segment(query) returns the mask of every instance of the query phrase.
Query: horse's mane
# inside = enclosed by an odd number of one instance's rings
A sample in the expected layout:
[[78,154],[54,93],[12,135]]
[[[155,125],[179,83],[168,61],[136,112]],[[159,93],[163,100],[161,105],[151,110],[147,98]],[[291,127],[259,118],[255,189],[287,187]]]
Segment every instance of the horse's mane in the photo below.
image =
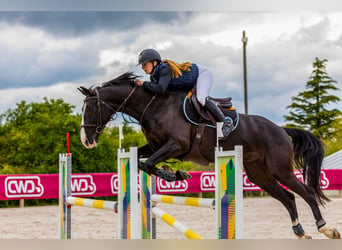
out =
[[102,87],[111,86],[115,84],[117,84],[124,81],[131,82],[132,82],[139,77],[132,72],[125,72],[119,76],[109,81],[102,84]]

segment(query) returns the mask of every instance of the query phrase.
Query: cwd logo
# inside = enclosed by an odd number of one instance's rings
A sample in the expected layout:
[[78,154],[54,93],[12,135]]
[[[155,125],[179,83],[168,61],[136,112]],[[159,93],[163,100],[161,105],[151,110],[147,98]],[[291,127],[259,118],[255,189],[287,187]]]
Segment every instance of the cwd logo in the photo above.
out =
[[215,173],[202,173],[200,177],[200,186],[202,191],[215,191]]
[[94,194],[96,190],[96,186],[94,182],[93,181],[93,177],[90,175],[73,175],[71,179],[71,187],[72,195],[90,195]]
[[[321,184],[321,188],[323,189],[327,189],[329,186],[329,180],[326,176],[326,173],[323,171],[321,171],[320,174]],[[295,174],[298,179],[302,182],[304,182],[303,176],[301,172],[299,171],[295,171]]]
[[329,180],[326,176],[326,173],[323,171],[321,171],[321,185],[322,189],[327,189],[329,186]]
[[111,179],[111,190],[112,194],[118,194],[119,184],[118,185],[119,179],[117,174],[116,174],[112,176]]
[[158,191],[162,193],[163,192],[175,191],[176,192],[185,192],[188,188],[188,183],[186,180],[180,181],[168,182],[160,178],[156,178],[157,185]]
[[10,198],[29,197],[39,197],[43,195],[44,191],[44,189],[40,181],[40,177],[38,176],[19,176],[15,177],[7,177],[5,180],[5,193],[6,197]]

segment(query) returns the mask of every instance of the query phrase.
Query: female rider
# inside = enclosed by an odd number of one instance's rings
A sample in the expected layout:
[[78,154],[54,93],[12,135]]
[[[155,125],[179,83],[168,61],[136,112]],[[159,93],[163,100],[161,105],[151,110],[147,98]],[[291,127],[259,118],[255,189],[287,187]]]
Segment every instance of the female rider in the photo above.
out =
[[155,49],[145,49],[140,53],[138,63],[142,65],[142,69],[146,72],[145,73],[150,75],[150,81],[135,80],[137,86],[142,86],[149,91],[155,93],[163,93],[167,90],[181,89],[190,90],[197,84],[196,90],[197,94],[197,98],[200,103],[207,108],[218,122],[223,122],[222,132],[223,132],[224,139],[227,138],[233,127],[232,121],[229,117],[225,117],[221,110],[214,101],[208,98],[211,87],[213,82],[211,73],[207,67],[187,62],[180,64],[174,62],[170,60],[162,60],[160,55]]

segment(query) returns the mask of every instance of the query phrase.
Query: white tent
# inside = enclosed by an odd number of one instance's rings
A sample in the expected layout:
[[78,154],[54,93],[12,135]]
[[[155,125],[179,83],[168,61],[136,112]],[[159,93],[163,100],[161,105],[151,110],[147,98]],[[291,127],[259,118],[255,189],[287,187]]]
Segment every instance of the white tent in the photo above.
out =
[[322,169],[342,169],[342,150],[339,151],[324,158],[322,165]]

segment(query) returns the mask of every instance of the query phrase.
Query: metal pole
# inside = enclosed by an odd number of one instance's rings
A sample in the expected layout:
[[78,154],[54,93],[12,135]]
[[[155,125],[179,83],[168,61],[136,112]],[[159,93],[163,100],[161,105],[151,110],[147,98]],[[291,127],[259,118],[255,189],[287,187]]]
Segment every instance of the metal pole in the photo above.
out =
[[242,41],[243,45],[243,61],[244,79],[244,98],[245,110],[245,114],[248,114],[248,103],[247,86],[247,74],[246,57],[246,48],[248,40],[248,38],[246,36],[245,31],[243,31]]

